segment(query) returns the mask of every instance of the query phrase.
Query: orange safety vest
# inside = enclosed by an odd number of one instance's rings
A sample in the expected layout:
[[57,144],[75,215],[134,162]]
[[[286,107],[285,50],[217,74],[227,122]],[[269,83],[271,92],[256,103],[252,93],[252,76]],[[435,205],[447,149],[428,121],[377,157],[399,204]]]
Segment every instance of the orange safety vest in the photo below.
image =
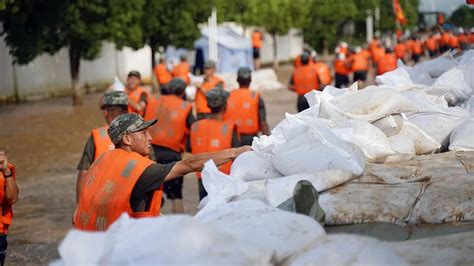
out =
[[369,66],[368,61],[363,54],[359,53],[352,55],[350,61],[351,59],[351,70],[354,71],[367,71]]
[[157,96],[151,100],[145,116],[145,120],[158,119],[157,123],[149,128],[148,131],[152,138],[151,144],[162,146],[178,152],[184,151],[186,136],[190,134],[186,124],[188,116],[192,110],[192,105],[175,95],[163,95],[161,96]]
[[423,51],[421,43],[419,40],[416,40],[412,42],[411,45],[410,49],[412,54],[421,55]]
[[368,48],[372,53],[374,49],[378,47],[379,41],[375,39],[374,39],[369,43]]
[[372,50],[372,56],[374,63],[378,63],[381,58],[385,53],[385,49],[382,47],[377,47]]
[[[207,105],[207,101],[206,97],[204,93],[206,93],[215,87],[220,83],[222,83],[222,87],[224,87],[224,83],[223,80],[218,77],[214,75],[204,81],[202,85],[201,90],[198,89],[196,93],[195,104],[197,113],[210,113],[210,109]],[[202,90],[203,92],[200,91]]]
[[156,65],[154,71],[159,84],[165,84],[171,81],[172,77],[171,73],[170,73],[165,64],[161,63]]
[[[301,55],[298,55],[295,59],[294,63],[294,67],[297,68],[302,66],[301,59]],[[308,63],[308,65],[313,65],[314,63],[313,59],[314,58],[310,57]]]
[[331,71],[328,65],[322,62],[317,62],[313,65],[318,75],[321,84],[326,85],[330,84],[332,81]]
[[189,77],[188,75],[190,71],[190,67],[189,63],[185,62],[181,62],[174,66],[172,73],[173,77],[181,78],[185,81],[186,85],[189,85],[190,81]]
[[292,79],[293,79],[294,91],[299,95],[303,95],[310,91],[319,89],[318,74],[315,69],[313,65],[305,65],[295,69]]
[[348,75],[350,74],[350,70],[347,66],[346,64],[346,60],[344,60],[336,59],[334,64],[335,72],[336,74],[341,75]]
[[106,152],[115,149],[115,146],[110,139],[109,135],[108,134],[108,126],[105,126],[98,128],[91,131],[91,135],[93,140],[95,153],[94,154],[94,162],[101,155]]
[[458,39],[460,43],[467,44],[468,42],[468,38],[466,34],[463,33],[458,35]]
[[449,46],[454,49],[454,48],[458,48],[459,46],[459,40],[457,36],[452,35],[449,41]]
[[405,57],[406,51],[406,45],[402,43],[397,43],[399,44],[396,44],[394,48],[394,52],[397,58],[399,58],[403,59]]
[[366,49],[362,49],[360,53],[368,60],[370,60],[371,56],[371,52],[370,51]]
[[[13,214],[12,204],[11,204],[6,201],[4,201],[4,196],[6,184],[6,179],[4,176],[2,171],[0,171],[0,187],[3,189],[0,189],[1,210],[0,211],[1,214],[0,219],[1,217],[0,226],[0,233],[2,234],[6,234],[8,233],[8,229],[12,222]],[[12,178],[16,180],[16,170],[13,164],[9,163],[8,163],[7,167],[9,168],[12,173]]]
[[224,120],[228,121],[237,126],[237,129],[240,134],[257,134],[260,130],[259,119],[258,115],[260,94],[257,92],[251,91],[248,89],[243,89],[239,88],[239,89],[232,91],[227,101],[227,108],[224,116]]
[[[211,119],[202,119],[192,124],[190,136],[191,153],[194,154],[221,151],[225,149],[232,148],[232,137],[234,130],[234,124],[227,121],[219,121]],[[229,175],[232,162],[227,162],[219,167],[219,171]],[[197,171],[196,176],[201,179],[201,173]]]
[[[142,87],[138,87],[133,90],[128,90],[130,89],[126,88],[126,92],[128,96],[128,100],[131,102],[137,103],[140,102],[140,98],[143,93],[145,93],[148,99],[148,94]],[[142,116],[144,115],[145,111],[145,109],[139,112],[132,108],[130,104],[128,106],[128,112],[131,113],[136,113]]]
[[470,44],[474,43],[474,33],[470,33],[468,37],[469,43],[472,43]]
[[89,169],[85,177],[84,184],[73,218],[73,222],[76,229],[91,231],[105,231],[111,224],[117,220],[122,213],[126,213],[135,218],[159,216],[160,212],[162,197],[162,188],[154,192],[149,209],[143,212],[133,212],[130,203],[130,198],[134,187],[144,170],[154,162],[147,158],[135,152],[131,152],[120,149],[116,149],[105,154],[95,161]]
[[383,55],[379,62],[377,66],[377,74],[380,75],[384,74],[385,73],[396,69],[397,67],[397,57],[392,53],[387,53]]
[[433,37],[428,38],[425,42],[425,45],[428,50],[433,52],[434,51],[436,50],[436,39]]
[[449,43],[451,36],[449,32],[443,32],[441,36],[440,43],[442,45],[449,45]]
[[260,32],[256,31],[255,30],[252,34],[252,43],[254,48],[261,48],[262,44],[262,34]]

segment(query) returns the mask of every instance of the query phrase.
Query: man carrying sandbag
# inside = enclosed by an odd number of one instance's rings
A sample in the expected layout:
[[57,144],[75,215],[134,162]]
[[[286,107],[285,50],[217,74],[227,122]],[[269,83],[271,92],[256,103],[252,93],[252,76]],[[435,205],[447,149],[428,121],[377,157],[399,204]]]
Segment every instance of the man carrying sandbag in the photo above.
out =
[[[230,122],[224,120],[224,114],[226,109],[229,93],[219,86],[206,93],[207,105],[211,112],[208,117],[194,123],[191,128],[190,137],[190,152],[195,155],[198,155],[202,153],[222,151],[231,148],[240,147],[240,141],[236,126]],[[201,178],[201,174],[197,173],[199,189],[199,196],[201,201],[207,195],[207,192],[204,187]],[[225,174],[230,174],[231,161],[230,160],[225,164],[221,165],[218,169]]]
[[251,75],[251,70],[247,67],[242,67],[238,69],[237,76],[237,80],[239,84],[239,88],[231,92],[227,102],[227,108],[224,116],[224,120],[227,120],[237,125],[237,129],[240,135],[241,145],[252,145],[253,138],[259,134],[260,132],[265,135],[269,135],[270,133],[269,127],[266,118],[266,113],[264,101],[259,93],[254,91],[250,91]]

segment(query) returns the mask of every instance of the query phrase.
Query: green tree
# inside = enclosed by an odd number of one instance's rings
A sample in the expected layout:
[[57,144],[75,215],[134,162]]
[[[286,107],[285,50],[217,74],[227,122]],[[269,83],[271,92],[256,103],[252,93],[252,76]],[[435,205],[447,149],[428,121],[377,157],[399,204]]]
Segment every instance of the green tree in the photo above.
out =
[[[379,30],[383,32],[386,31],[392,31],[396,28],[395,17],[393,11],[392,1],[381,1],[380,12],[380,26]],[[419,0],[399,0],[400,5],[407,20],[407,24],[401,27],[409,29],[417,25],[418,21],[418,17],[419,11],[418,13]]]
[[64,47],[68,48],[73,94],[73,104],[83,104],[82,91],[79,82],[80,59],[92,60],[100,54],[101,45],[104,40],[114,41],[118,48],[129,46],[136,49],[141,46],[141,29],[139,25],[142,10],[143,0],[128,1],[124,0],[78,0],[74,1],[56,0],[26,0],[24,1],[9,1],[0,12],[0,20],[4,29],[0,35],[4,35],[6,43],[9,47],[10,53],[14,58],[14,63],[21,64],[27,64],[43,53],[54,54]]
[[186,48],[192,48],[193,43],[200,35],[198,24],[207,20],[212,10],[212,2],[208,1],[202,1],[198,4],[192,0],[147,0],[143,8],[144,12],[143,16],[141,20],[141,25],[143,33],[143,38],[142,42],[150,46],[152,51],[151,60],[152,69],[155,64],[155,60],[154,56],[156,52],[161,47],[165,48],[170,45]]
[[[353,0],[342,1],[334,0],[314,0],[309,7],[310,13],[303,29],[304,40],[313,47],[321,49],[326,55],[329,48],[334,46],[339,36],[338,34],[344,23],[351,19],[355,19],[359,15],[357,7]],[[365,10],[360,10],[360,12],[365,12]]]
[[457,26],[465,28],[469,28],[474,26],[474,9],[471,8],[467,6],[462,6],[453,12],[450,18],[451,22]]

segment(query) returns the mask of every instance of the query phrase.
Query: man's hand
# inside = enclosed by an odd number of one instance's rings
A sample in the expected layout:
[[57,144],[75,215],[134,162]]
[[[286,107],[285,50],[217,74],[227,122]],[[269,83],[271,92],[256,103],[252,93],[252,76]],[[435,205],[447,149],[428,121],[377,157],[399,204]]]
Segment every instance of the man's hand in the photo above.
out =
[[238,148],[234,148],[234,154],[233,159],[237,158],[239,155],[245,152],[253,150],[251,148],[251,146],[247,145],[245,146],[243,146]]

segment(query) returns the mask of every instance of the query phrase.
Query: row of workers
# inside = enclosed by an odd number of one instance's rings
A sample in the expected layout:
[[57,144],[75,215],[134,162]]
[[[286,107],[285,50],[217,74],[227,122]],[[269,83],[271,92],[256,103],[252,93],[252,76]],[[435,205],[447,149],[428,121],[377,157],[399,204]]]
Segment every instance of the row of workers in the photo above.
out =
[[[91,201],[107,199],[92,199],[97,192],[109,185],[98,183],[94,186],[87,185],[101,173],[90,170],[111,150],[115,151],[120,146],[135,148],[128,137],[124,139],[117,137],[122,143],[114,142],[113,131],[123,127],[122,123],[128,125],[132,120],[139,124],[146,123],[137,113],[142,113],[147,121],[157,120],[156,124],[148,125],[142,138],[146,139],[145,144],[150,148],[142,147],[137,149],[148,156],[158,164],[146,168],[129,187],[129,192],[117,191],[117,193],[125,193],[124,197],[130,200],[120,207],[126,207],[129,214],[134,215],[138,212],[150,212],[159,213],[158,198],[160,205],[163,191],[171,201],[173,212],[184,212],[182,193],[183,175],[189,172],[200,170],[201,164],[213,156],[222,160],[216,162],[222,172],[229,174],[231,160],[234,156],[223,161],[219,152],[224,151],[234,155],[248,149],[253,139],[258,133],[269,134],[264,103],[259,93],[250,91],[251,73],[250,68],[240,68],[236,79],[241,87],[230,93],[218,86],[205,93],[206,106],[210,111],[199,119],[195,118],[192,109],[192,104],[184,99],[186,85],[184,79],[174,78],[167,85],[168,95],[148,96],[138,84],[140,79],[139,73],[135,71],[130,72],[127,81],[126,92],[114,91],[105,93],[101,105],[107,125],[93,130],[88,140],[78,167],[79,172],[77,184],[77,209],[75,217],[75,224],[78,228],[94,230],[106,227],[115,220],[115,216],[100,216],[106,219],[107,223],[100,222],[100,228],[92,224],[97,223],[97,217],[92,223],[81,221],[81,214],[88,219],[98,214],[89,209],[96,205]],[[176,162],[183,162],[187,167],[180,170],[181,175],[167,177]],[[207,196],[198,172],[197,173],[200,199]],[[128,176],[135,166],[124,166]],[[186,151],[193,155],[183,160],[182,155]],[[113,183],[116,176],[105,174]],[[212,68],[214,64],[208,63],[206,68]],[[114,198],[123,196],[114,194]],[[210,79],[206,77],[203,84]],[[243,150],[237,148],[245,146]],[[101,163],[102,167],[109,167]],[[138,90],[138,95],[133,94]],[[90,215],[85,216],[86,211]],[[134,107],[145,107],[139,109]]]

